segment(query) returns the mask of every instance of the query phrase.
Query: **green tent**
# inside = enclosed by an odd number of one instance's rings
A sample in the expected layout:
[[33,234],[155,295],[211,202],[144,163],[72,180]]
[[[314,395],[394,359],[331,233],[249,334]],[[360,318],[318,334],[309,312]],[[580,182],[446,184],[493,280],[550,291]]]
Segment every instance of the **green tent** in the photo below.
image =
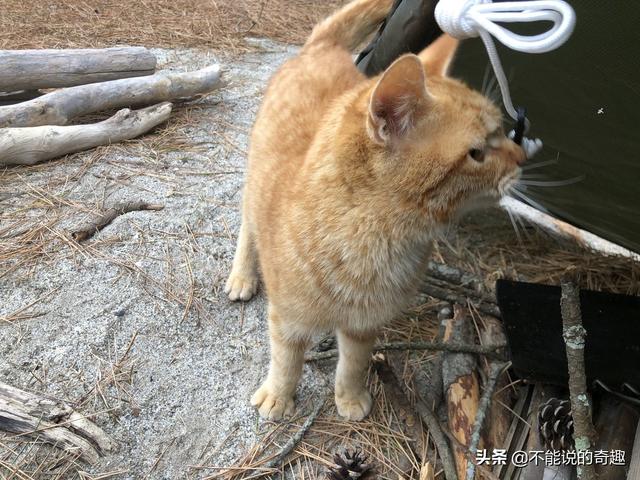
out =
[[[542,138],[545,147],[531,163],[558,160],[528,171],[544,177],[533,181],[558,181],[581,178],[577,183],[554,186],[527,186],[527,193],[538,208],[542,207],[554,216],[632,250],[640,253],[640,58],[636,50],[639,45],[640,3],[632,2],[614,3],[590,0],[570,2],[576,12],[577,22],[574,34],[568,42],[557,50],[543,54],[528,54],[512,51],[496,42],[502,62],[508,77],[514,104],[526,107],[532,126],[529,136]],[[358,59],[358,66],[368,74],[374,74],[385,68],[397,56],[408,51],[417,52],[441,33],[432,15],[436,0],[397,0],[394,10],[376,38]],[[489,66],[486,52],[481,39],[464,40],[451,73],[480,89]],[[548,25],[518,25],[518,33],[533,33],[549,26]]]

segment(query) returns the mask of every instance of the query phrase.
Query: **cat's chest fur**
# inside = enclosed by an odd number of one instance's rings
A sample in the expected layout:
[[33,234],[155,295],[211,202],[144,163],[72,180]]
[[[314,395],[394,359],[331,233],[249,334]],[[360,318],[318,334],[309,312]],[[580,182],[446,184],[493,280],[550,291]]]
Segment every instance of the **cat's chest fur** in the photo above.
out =
[[397,217],[387,216],[374,205],[362,205],[346,211],[334,205],[312,209],[293,208],[288,221],[282,224],[280,240],[283,252],[287,252],[273,272],[280,290],[287,289],[286,298],[291,298],[291,285],[305,284],[300,290],[300,306],[290,300],[287,308],[302,322],[312,327],[329,328],[347,323],[353,328],[359,330],[377,328],[393,319],[410,305],[420,284],[430,255],[432,236],[429,231],[398,228],[406,223]]

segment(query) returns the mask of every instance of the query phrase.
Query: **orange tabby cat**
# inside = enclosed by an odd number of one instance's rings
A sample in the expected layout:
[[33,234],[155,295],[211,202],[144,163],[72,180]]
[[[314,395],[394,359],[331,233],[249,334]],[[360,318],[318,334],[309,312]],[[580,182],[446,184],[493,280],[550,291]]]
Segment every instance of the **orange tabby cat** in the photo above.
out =
[[393,0],[355,0],[316,27],[298,56],[287,62],[271,80],[253,130],[243,202],[243,216],[235,257],[226,290],[232,300],[248,300],[256,292],[259,268],[267,291],[271,360],[267,378],[250,400],[264,418],[277,419],[292,413],[294,392],[302,371],[304,352],[313,333],[336,329],[340,354],[335,379],[335,399],[339,415],[359,421],[369,413],[372,401],[364,381],[375,337],[380,328],[406,309],[414,298],[428,260],[434,232],[464,208],[488,198],[497,199],[519,177],[524,151],[502,134],[500,111],[483,96],[444,75],[458,42],[444,35],[419,55],[403,55],[379,77],[367,79],[354,67],[351,52],[386,17]]

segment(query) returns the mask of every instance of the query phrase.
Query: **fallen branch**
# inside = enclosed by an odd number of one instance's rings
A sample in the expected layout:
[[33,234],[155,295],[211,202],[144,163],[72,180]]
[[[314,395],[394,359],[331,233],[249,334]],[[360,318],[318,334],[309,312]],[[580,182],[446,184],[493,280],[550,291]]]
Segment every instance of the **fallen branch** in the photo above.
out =
[[324,404],[325,399],[322,396],[317,402],[309,415],[301,427],[285,444],[274,458],[269,461],[261,468],[268,469],[276,469],[280,467],[284,460],[293,450],[309,430],[311,426],[318,416]]
[[497,318],[501,318],[501,313],[494,299],[467,288],[460,287],[438,278],[431,277],[427,277],[425,285],[422,286],[421,291],[428,295],[455,304],[466,305],[470,300],[479,311]]
[[472,273],[464,271],[453,266],[432,261],[429,261],[427,268],[430,276],[434,278],[454,284],[461,287],[470,288],[474,290],[479,290],[482,286],[482,281]]
[[[565,271],[561,281],[561,310],[563,322],[563,337],[565,342],[569,376],[569,387],[572,413],[574,424],[574,439],[576,451],[589,451],[594,444],[595,432],[592,421],[592,414],[589,399],[587,395],[586,378],[584,359],[584,349],[586,332],[582,324],[579,290],[577,286],[575,268],[571,267]],[[594,465],[577,466],[577,480],[596,480]]]
[[[419,342],[392,342],[380,344],[374,347],[374,351],[407,350],[422,350],[445,351],[459,353],[467,353],[484,355],[490,358],[504,358],[500,351],[508,345],[504,344],[486,345],[466,344],[451,342],[433,341],[435,342],[421,341]],[[337,357],[339,352],[336,348],[319,352],[308,352],[305,356],[305,361],[317,361]]]
[[[472,430],[476,417],[479,404],[480,390],[478,376],[476,371],[477,361],[476,357],[468,353],[452,352],[447,352],[443,355],[442,370],[443,385],[449,430],[455,440],[453,452],[459,480],[466,480],[467,458],[467,453],[471,444]],[[454,316],[447,321],[444,338],[447,342],[470,343],[474,341],[474,333],[472,324],[465,308],[454,304]]]
[[469,447],[469,457],[467,467],[466,480],[473,480],[475,476],[475,471],[476,465],[474,461],[480,440],[481,433],[487,412],[489,406],[500,374],[509,366],[509,363],[491,363],[489,375],[486,382],[482,396],[479,403]]
[[0,127],[26,127],[44,125],[64,125],[74,118],[94,112],[126,107],[154,104],[179,98],[186,98],[212,91],[221,85],[221,71],[218,64],[192,72],[178,73],[160,73],[145,77],[131,78],[71,87],[55,91],[32,100],[15,105],[0,107]]
[[[508,375],[504,375],[499,378],[494,399],[489,406],[487,414],[487,425],[486,432],[487,448],[501,448],[501,444],[506,437],[510,426],[511,414],[509,410],[512,405],[512,397],[514,390],[510,385],[510,380]],[[479,334],[483,344],[507,343],[507,341],[502,322],[500,320],[487,316],[483,319],[484,327]],[[490,374],[491,363],[483,362],[483,370],[488,377]]]
[[[433,412],[420,397],[416,396],[414,407],[427,429],[432,440],[435,445],[442,463],[444,472],[444,476],[446,480],[458,480],[455,463],[449,445],[438,420]],[[406,395],[408,394],[403,386]]]
[[167,120],[171,112],[172,107],[171,103],[163,103],[139,110],[122,109],[108,119],[98,123],[86,125],[62,126],[44,126],[0,129],[0,165],[32,165],[38,162],[99,146],[134,138],[148,131],[159,124]]
[[90,463],[95,463],[102,453],[113,449],[114,444],[104,432],[92,422],[65,404],[58,400],[30,393],[0,382],[0,429],[20,435],[24,435],[40,439],[61,449],[80,452],[81,458]]
[[[392,369],[387,359],[380,355],[374,357],[373,365],[377,375],[382,384],[385,394],[385,398],[389,400],[400,422],[402,431],[408,438],[407,442],[419,462],[423,460],[422,458],[423,452],[427,451],[423,442],[422,428],[412,412],[414,411],[409,401],[402,388],[401,383]],[[412,465],[397,465],[408,474]]]
[[72,237],[78,242],[80,242],[90,238],[111,223],[117,217],[124,214],[135,211],[142,211],[151,210],[155,211],[162,210],[165,206],[157,204],[152,204],[142,201],[133,201],[118,204],[108,209],[93,221],[71,233]]
[[0,51],[0,91],[31,90],[42,88],[58,88],[153,74],[156,66],[156,57],[144,47],[116,47],[101,49],[48,49],[26,50],[8,50]]
[[[437,411],[442,402],[444,396],[443,385],[443,377],[442,368],[444,353],[443,351],[439,351],[430,356],[430,368],[418,368],[413,370],[412,380],[416,391],[432,409],[433,411]],[[444,338],[447,322],[453,315],[453,306],[449,305],[439,310],[437,317],[439,323],[438,330],[434,340],[436,342],[442,342]],[[394,370],[398,372],[402,370]]]
[[516,199],[505,195],[500,202],[501,207],[533,224],[541,227],[546,231],[558,237],[571,240],[576,244],[602,253],[606,255],[619,256],[624,256],[638,261],[640,258],[639,254],[585,230],[583,230],[539,210]]

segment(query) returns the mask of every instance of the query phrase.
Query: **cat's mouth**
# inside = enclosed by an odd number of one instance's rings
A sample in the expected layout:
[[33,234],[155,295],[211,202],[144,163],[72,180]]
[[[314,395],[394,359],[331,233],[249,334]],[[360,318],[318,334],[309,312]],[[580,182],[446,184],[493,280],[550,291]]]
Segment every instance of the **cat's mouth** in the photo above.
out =
[[508,195],[511,189],[516,186],[520,179],[522,172],[522,168],[517,168],[501,179],[498,184],[496,191],[496,195],[498,199]]

